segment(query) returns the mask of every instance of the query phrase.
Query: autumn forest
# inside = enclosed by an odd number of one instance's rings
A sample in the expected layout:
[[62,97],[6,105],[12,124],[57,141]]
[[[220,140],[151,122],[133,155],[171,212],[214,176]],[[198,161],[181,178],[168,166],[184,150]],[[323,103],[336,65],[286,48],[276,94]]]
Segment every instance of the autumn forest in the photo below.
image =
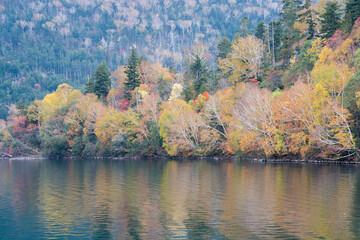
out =
[[[68,79],[75,78],[80,80],[57,82],[56,90],[46,92],[44,97],[39,94],[26,99],[27,91],[22,91],[17,100],[6,98],[6,113],[0,121],[0,152],[17,156],[43,155],[48,156],[114,157],[125,156],[230,156],[245,157],[249,156],[282,158],[291,157],[302,159],[359,159],[360,131],[360,2],[356,0],[336,1],[282,0],[279,9],[279,14],[270,12],[262,19],[252,20],[250,16],[241,17],[235,34],[227,36],[220,32],[207,32],[216,38],[198,37],[186,46],[183,42],[186,37],[175,45],[168,45],[168,58],[135,42],[129,44],[126,58],[112,60],[98,58],[87,78],[69,72]],[[158,31],[153,31],[153,40],[159,44],[166,41],[162,34],[162,21],[160,17]],[[6,75],[5,67],[12,63],[4,63],[0,68],[0,77]],[[201,1],[193,3],[199,8],[209,1]],[[41,85],[35,86],[34,91],[41,91]],[[64,5],[68,1],[58,1]],[[108,47],[110,53],[114,48]]]

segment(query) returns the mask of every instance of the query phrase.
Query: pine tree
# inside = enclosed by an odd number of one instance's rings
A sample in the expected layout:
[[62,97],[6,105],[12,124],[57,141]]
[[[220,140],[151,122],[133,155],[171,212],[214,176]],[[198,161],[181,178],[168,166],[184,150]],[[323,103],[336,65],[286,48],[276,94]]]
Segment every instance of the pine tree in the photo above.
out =
[[140,61],[136,51],[134,48],[131,51],[126,68],[125,72],[127,76],[127,79],[125,83],[125,89],[124,98],[130,100],[131,98],[131,93],[134,89],[140,85],[140,78],[138,70],[139,62]]
[[314,39],[315,37],[315,23],[314,19],[316,15],[316,14],[311,8],[312,0],[306,0],[304,4],[303,8],[305,12],[299,15],[300,20],[298,21],[302,22],[306,22],[308,24],[307,35],[307,39],[310,40]]
[[109,92],[111,88],[111,82],[110,75],[104,62],[100,63],[95,72],[94,76],[95,80],[95,84],[94,87],[95,93],[99,98],[100,99],[105,99]]
[[110,75],[104,62],[101,62],[97,67],[94,74],[88,81],[85,86],[85,93],[93,93],[98,96],[99,99],[104,100],[108,94],[111,88],[111,82]]
[[104,62],[103,62],[98,65],[92,78],[90,78],[88,83],[85,87],[93,91],[91,92],[97,95],[99,99],[104,100],[108,94],[111,88],[111,82],[110,75]]
[[344,23],[346,31],[350,31],[357,18],[360,17],[360,1],[358,0],[349,0],[346,2],[345,15]]
[[95,83],[93,78],[91,76],[86,83],[85,86],[84,92],[85,94],[88,93],[94,93],[94,87]]
[[207,90],[206,88],[206,84],[208,80],[208,72],[205,65],[204,64],[201,59],[197,54],[196,57],[195,61],[191,64],[190,69],[190,73],[193,79],[194,79],[193,83],[196,94],[197,95]]
[[338,2],[328,2],[325,7],[325,12],[321,15],[321,19],[322,27],[320,32],[323,35],[327,38],[330,38],[335,32],[335,31],[341,27],[341,17],[340,19],[341,14],[339,12],[339,7],[337,3]]
[[256,37],[264,41],[265,35],[265,25],[264,21],[260,21],[262,22],[259,22],[256,29],[255,36]]
[[239,35],[239,37],[244,37],[248,35],[249,33],[250,35],[252,31],[251,30],[251,24],[250,20],[246,17],[245,17],[241,20],[240,24]]
[[227,36],[225,36],[221,38],[217,46],[217,52],[218,50],[217,57],[218,58],[223,59],[227,56],[230,51],[231,53],[231,48],[232,44],[230,40]]
[[299,31],[294,28],[294,24],[298,17],[297,12],[301,9],[302,1],[300,0],[282,0],[283,7],[281,15],[282,16],[281,20],[283,32],[282,39],[281,38],[282,45],[280,53],[281,56],[284,61],[285,66],[290,63],[290,59],[294,53],[293,49],[293,45],[298,42],[299,38]]

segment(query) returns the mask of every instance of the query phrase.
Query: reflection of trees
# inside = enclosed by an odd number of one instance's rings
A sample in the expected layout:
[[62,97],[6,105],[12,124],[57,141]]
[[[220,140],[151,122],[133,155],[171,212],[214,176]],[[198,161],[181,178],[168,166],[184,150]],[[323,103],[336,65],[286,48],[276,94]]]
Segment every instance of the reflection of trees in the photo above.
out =
[[351,215],[351,231],[353,232],[353,236],[360,236],[360,172],[358,171],[355,173],[356,177],[356,178],[354,186],[353,203]]
[[112,220],[109,215],[109,206],[105,206],[107,205],[103,206],[102,205],[102,209],[98,209],[98,212],[96,216],[94,216],[94,223],[95,227],[94,228],[93,239],[112,239],[112,235],[109,229],[109,225],[111,225],[112,221]]
[[[350,239],[360,236],[360,174],[354,168],[334,166],[271,164],[241,162],[207,161],[99,161],[95,160],[77,161],[58,161],[50,160],[41,162],[37,168],[15,162],[10,173],[7,166],[0,170],[0,198],[4,190],[11,189],[10,196],[6,199],[12,199],[14,209],[19,203],[24,205],[17,208],[15,218],[24,217],[31,209],[38,223],[25,223],[44,232],[44,237],[65,238],[81,232],[83,238],[104,239],[151,239],[155,238],[206,239],[254,239],[265,237],[300,239],[322,238],[331,239]],[[25,180],[18,176],[26,176]],[[1,220],[7,219],[0,215]]]

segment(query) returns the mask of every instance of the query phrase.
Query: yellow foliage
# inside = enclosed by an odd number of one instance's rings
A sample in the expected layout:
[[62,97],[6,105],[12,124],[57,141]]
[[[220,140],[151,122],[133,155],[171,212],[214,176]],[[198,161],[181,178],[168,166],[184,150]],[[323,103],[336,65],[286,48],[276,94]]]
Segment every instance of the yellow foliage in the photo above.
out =
[[319,55],[319,59],[316,63],[311,73],[311,77],[315,84],[319,83],[326,88],[329,93],[335,98],[340,95],[343,91],[346,84],[352,76],[353,72],[345,62],[338,62],[334,60],[334,53],[329,47],[324,47]]
[[70,105],[76,102],[82,95],[80,91],[79,90],[75,90],[70,86],[67,84],[60,84],[57,89],[56,92],[46,95],[44,99],[42,100],[41,105],[41,114],[43,121],[47,121],[50,117],[55,116],[56,116],[61,109]]
[[124,112],[117,112],[113,107],[108,107],[105,114],[98,116],[95,125],[95,131],[94,131],[96,135],[102,143],[108,145],[114,140],[122,135],[128,135],[134,132],[134,130],[138,125],[139,117],[135,111],[131,110]]
[[232,45],[232,51],[226,58],[219,60],[219,67],[223,72],[225,74],[230,74],[229,78],[234,84],[245,79],[256,78],[260,70],[261,62],[264,50],[264,46],[262,40],[258,39],[252,35],[250,35],[244,38],[240,38],[235,40]]
[[175,83],[172,88],[172,89],[169,99],[170,102],[174,101],[180,97],[183,91],[183,89],[181,85],[177,83]]
[[166,102],[160,115],[159,123],[161,136],[164,140],[164,146],[169,155],[174,156],[183,153],[188,153],[196,155],[206,153],[216,148],[219,137],[219,134],[208,126],[205,121],[201,117],[201,115],[194,110],[191,105],[182,100],[179,99],[172,102]]
[[70,129],[68,133],[68,135],[76,135],[80,132],[84,131],[84,125],[87,118],[89,111],[90,113],[89,109],[92,105],[98,101],[97,95],[89,93],[88,95],[82,96],[81,97],[77,103],[71,106],[65,118],[65,123],[69,124],[70,125]]

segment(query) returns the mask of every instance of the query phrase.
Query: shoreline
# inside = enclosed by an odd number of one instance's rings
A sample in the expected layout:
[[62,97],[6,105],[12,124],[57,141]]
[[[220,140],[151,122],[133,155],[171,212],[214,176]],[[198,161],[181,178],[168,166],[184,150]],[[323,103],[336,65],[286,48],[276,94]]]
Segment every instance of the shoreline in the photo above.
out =
[[19,156],[10,158],[6,157],[0,157],[0,160],[17,160],[21,161],[28,160],[44,160],[48,159],[79,160],[134,160],[169,160],[182,161],[186,160],[197,161],[201,160],[202,161],[240,161],[247,162],[270,163],[292,163],[301,164],[305,163],[326,164],[356,165],[360,164],[360,161],[350,160],[341,160],[319,159],[307,159],[285,158],[270,158],[248,157],[229,157],[225,156],[205,157],[186,157],[178,156],[174,157],[164,156],[140,156],[118,157],[74,157],[74,156],[56,157],[30,156],[24,157]]

